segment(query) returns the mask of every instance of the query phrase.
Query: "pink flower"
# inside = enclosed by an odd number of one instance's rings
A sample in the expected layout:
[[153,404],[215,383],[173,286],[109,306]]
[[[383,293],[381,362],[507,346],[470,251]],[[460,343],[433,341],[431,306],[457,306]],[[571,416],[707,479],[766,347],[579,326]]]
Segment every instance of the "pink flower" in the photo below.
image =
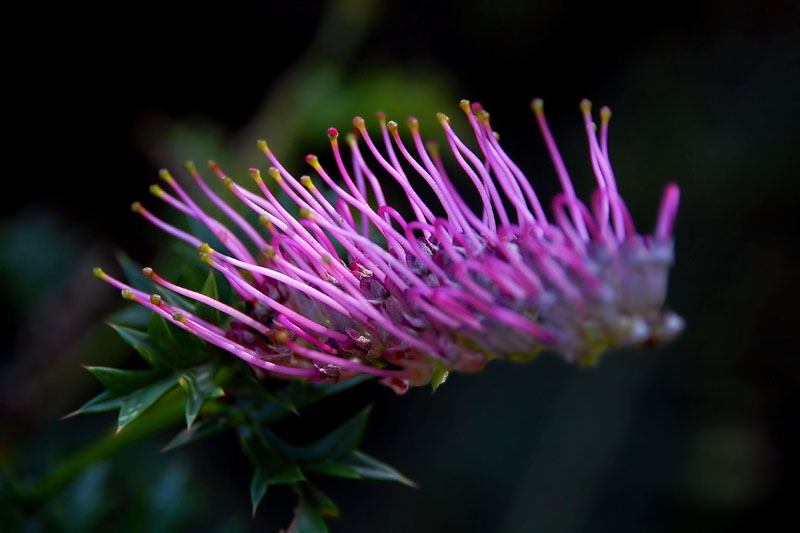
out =
[[[610,110],[602,108],[598,139],[588,100],[581,103],[591,162],[598,185],[588,206],[578,199],[537,98],[531,104],[563,189],[552,201],[552,215],[547,214],[528,179],[504,151],[490,125],[489,115],[478,103],[460,102],[480,151],[474,153],[452,130],[448,116],[437,114],[453,157],[468,179],[451,180],[436,146],[423,144],[416,119],[409,118],[410,143],[402,140],[396,123],[379,114],[380,135],[373,141],[361,117],[354,118],[354,134],[346,136],[351,160],[346,164],[335,128],[328,129],[336,173],[329,173],[314,154],[305,158],[334,196],[322,193],[309,176],[293,177],[262,140],[258,145],[272,165],[267,173],[296,205],[281,205],[256,168],[249,171],[261,194],[240,187],[213,162],[208,166],[246,207],[256,212],[264,228],[256,228],[209,188],[191,162],[185,167],[200,189],[240,231],[241,239],[218,219],[204,211],[165,169],[160,173],[175,195],[153,185],[150,192],[206,226],[225,247],[216,251],[196,237],[162,221],[136,202],[132,209],[163,230],[199,249],[200,258],[225,277],[245,305],[240,310],[164,279],[148,268],[142,272],[166,289],[215,308],[231,319],[226,326],[211,324],[154,296],[134,289],[97,269],[95,274],[123,291],[124,296],[150,308],[176,325],[268,372],[312,380],[343,380],[362,373],[375,375],[398,392],[430,382],[434,370],[479,371],[489,358],[529,359],[547,348],[569,360],[592,364],[607,348],[652,345],[674,338],[684,328],[682,318],[664,308],[668,271],[673,259],[672,231],[680,194],[676,184],[667,185],[653,234],[639,235],[618,190],[608,153],[607,138]],[[398,182],[413,213],[408,219],[387,203],[381,185],[388,177]],[[473,213],[460,192],[469,185],[476,191],[482,206]],[[440,204],[428,206],[416,191],[429,186]]]

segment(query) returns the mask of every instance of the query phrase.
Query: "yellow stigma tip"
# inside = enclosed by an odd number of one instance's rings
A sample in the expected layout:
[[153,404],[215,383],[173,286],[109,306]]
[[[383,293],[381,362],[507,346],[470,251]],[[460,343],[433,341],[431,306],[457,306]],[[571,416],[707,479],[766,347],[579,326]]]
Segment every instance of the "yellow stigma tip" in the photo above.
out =
[[143,207],[141,203],[137,201],[138,202],[133,202],[131,205],[131,209],[133,212],[140,213],[143,209]]
[[145,267],[141,269],[141,273],[144,277],[149,278],[153,277],[154,272],[152,268],[150,267]]
[[351,133],[347,133],[345,139],[348,144],[348,145],[353,146],[356,144],[355,136]]
[[360,130],[364,129],[365,127],[365,122],[363,118],[359,116],[355,116],[353,120],[353,125]]
[[160,178],[164,180],[165,182],[170,183],[174,181],[174,179],[171,174],[167,169],[163,168],[159,170],[159,174]]
[[280,343],[286,343],[289,339],[289,333],[284,330],[280,330],[275,333],[275,340]]
[[482,109],[476,113],[476,117],[481,121],[485,123],[489,121],[490,115],[487,111],[486,111]]
[[543,100],[540,98],[534,98],[531,103],[531,107],[534,113],[538,115],[544,114],[543,113]]
[[444,125],[445,123],[449,124],[450,120],[448,116],[443,113],[439,112],[440,113],[436,113],[436,119],[440,124]]
[[275,251],[274,247],[270,245],[266,245],[263,250],[264,256],[269,259],[272,259],[275,255]]
[[92,273],[95,277],[102,278],[106,275],[105,274],[101,267],[96,267],[92,269]]
[[158,306],[160,305],[162,299],[161,295],[157,294],[151,294],[150,296],[150,300],[151,304]]
[[500,141],[500,135],[497,131],[493,131],[492,133],[496,140]]
[[127,300],[131,300],[135,299],[135,295],[131,289],[125,288],[126,289],[122,289],[121,294],[123,298]]
[[309,175],[304,175],[300,177],[300,181],[302,185],[303,185],[309,189],[314,189],[314,185]]
[[257,144],[258,149],[264,152],[268,152],[269,150],[267,143],[265,140],[259,140],[258,139]]
[[396,132],[398,127],[398,125],[396,121],[390,120],[387,124],[388,129],[392,131],[392,132]]
[[[313,168],[316,170],[320,168],[319,160],[317,156],[313,154],[308,154],[305,159],[307,163],[308,164]],[[349,137],[351,136],[348,136],[348,143],[349,141]]]
[[259,217],[259,222],[263,225],[269,228],[273,225],[269,216],[265,214],[261,214]]
[[325,254],[321,256],[321,258],[322,262],[329,265],[330,264],[333,262],[333,259],[331,255],[329,254]]
[[299,210],[299,216],[302,218],[312,220],[314,219],[314,216],[312,212],[308,209],[302,206]]
[[260,171],[256,169],[252,169],[249,173],[250,177],[257,183],[263,182]]
[[583,113],[586,114],[590,113],[591,109],[591,104],[590,100],[586,99],[582,99],[580,103],[580,108]]
[[271,166],[268,170],[268,174],[275,180],[279,182],[283,179],[282,178],[280,171],[276,168]]
[[171,316],[172,316],[173,320],[177,321],[182,322],[186,320],[182,312],[177,310],[173,312]]
[[407,124],[412,133],[417,133],[419,130],[419,125],[418,120],[414,117],[409,117],[407,120]]
[[470,111],[470,101],[466,99],[462,99],[459,104],[460,108],[466,113],[468,114]]
[[158,185],[154,184],[149,187],[149,192],[153,195],[159,198],[163,197],[164,193],[163,189]]
[[600,110],[600,114],[602,121],[607,122],[609,121],[612,115],[612,113],[609,107],[607,106],[603,106]]
[[211,255],[215,252],[214,251],[210,246],[208,243],[203,243],[198,247],[198,251],[206,254]]
[[233,180],[230,178],[226,176],[226,177],[222,179],[222,184],[226,187],[232,190],[234,185]]
[[193,161],[189,160],[186,160],[183,165],[185,170],[190,174],[194,176],[198,174],[197,169]]

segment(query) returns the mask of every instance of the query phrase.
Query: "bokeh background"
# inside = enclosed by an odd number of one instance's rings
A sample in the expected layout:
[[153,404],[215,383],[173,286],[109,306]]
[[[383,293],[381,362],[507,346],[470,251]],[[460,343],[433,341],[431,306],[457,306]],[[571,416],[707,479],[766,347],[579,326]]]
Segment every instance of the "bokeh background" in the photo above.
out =
[[[434,138],[436,110],[458,117],[458,99],[478,100],[487,107],[506,147],[545,198],[556,191],[557,181],[527,105],[533,96],[542,96],[557,139],[581,194],[591,191],[590,165],[577,104],[584,96],[613,108],[610,148],[621,190],[640,228],[651,228],[663,185],[673,179],[683,187],[669,304],[687,319],[687,331],[676,343],[649,352],[625,351],[608,354],[596,368],[578,369],[549,354],[528,365],[493,363],[481,374],[454,376],[434,394],[423,388],[397,398],[390,390],[368,384],[304,415],[304,425],[348,415],[370,402],[374,411],[362,448],[417,480],[419,488],[336,480],[322,486],[339,501],[343,517],[331,523],[332,531],[594,532],[609,531],[760,531],[793,513],[800,470],[800,382],[797,215],[800,186],[800,11],[796,2],[682,1],[625,6],[571,1],[293,0],[289,2],[144,2],[101,8],[38,5],[8,18],[24,35],[6,46],[4,181],[0,230],[0,354],[0,461],[4,475],[23,482],[37,479],[114,424],[112,414],[58,420],[101,389],[80,364],[127,365],[136,358],[102,321],[121,307],[117,293],[90,277],[95,263],[114,271],[120,249],[142,264],[169,264],[171,249],[163,235],[127,210],[131,200],[145,199],[161,165],[177,169],[184,158],[219,160],[235,176],[262,162],[253,141],[264,136],[290,169],[305,173],[301,157],[308,152],[325,153],[327,126],[346,131],[353,116],[385,111],[398,122],[413,112]],[[160,454],[169,431],[91,467],[24,523],[24,531],[273,531],[288,524],[294,503],[292,494],[273,487],[255,520],[249,517],[249,467],[234,435],[217,437],[185,451]],[[302,437],[303,424],[283,428]]]

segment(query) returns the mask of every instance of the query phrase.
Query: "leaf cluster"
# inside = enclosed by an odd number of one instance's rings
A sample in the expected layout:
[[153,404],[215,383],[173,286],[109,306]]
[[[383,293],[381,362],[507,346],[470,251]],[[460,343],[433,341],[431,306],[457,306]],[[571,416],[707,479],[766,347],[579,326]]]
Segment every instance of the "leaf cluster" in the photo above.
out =
[[[275,381],[260,380],[248,365],[178,328],[159,315],[151,312],[145,329],[119,324],[110,324],[120,337],[138,353],[147,365],[145,369],[132,370],[95,366],[86,367],[104,387],[103,391],[69,416],[117,410],[117,433],[122,432],[169,393],[183,394],[185,425],[164,447],[164,451],[177,449],[224,431],[234,431],[253,467],[250,494],[253,516],[271,486],[286,485],[298,495],[298,505],[288,532],[327,532],[325,517],[339,517],[339,509],[333,501],[310,481],[317,476],[399,482],[411,486],[415,484],[394,468],[360,451],[358,447],[367,424],[370,407],[366,408],[340,426],[309,444],[301,445],[291,444],[274,432],[272,425],[281,419],[299,414],[300,410],[363,382],[368,377],[356,378],[335,385],[289,381],[274,389]],[[162,293],[164,298],[221,327],[226,325],[222,316],[213,309]],[[132,284],[151,293],[158,289],[138,274],[138,267],[124,257],[121,262]],[[213,270],[203,283],[202,293],[214,299],[231,300],[230,294],[222,294]]]

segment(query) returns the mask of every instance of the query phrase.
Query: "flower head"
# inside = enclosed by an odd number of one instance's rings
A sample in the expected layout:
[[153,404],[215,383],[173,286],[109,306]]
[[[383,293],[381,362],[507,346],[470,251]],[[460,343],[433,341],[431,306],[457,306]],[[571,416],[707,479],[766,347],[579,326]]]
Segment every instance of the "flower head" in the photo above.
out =
[[[225,326],[213,324],[96,270],[98,276],[122,290],[124,297],[144,305],[176,325],[268,372],[312,380],[341,380],[363,373],[375,375],[398,392],[430,382],[434,370],[478,371],[489,358],[528,359],[549,348],[568,360],[591,364],[608,348],[656,344],[673,338],[683,329],[682,319],[664,308],[668,271],[673,259],[672,230],[680,194],[676,184],[667,185],[653,234],[639,235],[618,190],[608,153],[609,110],[603,107],[598,137],[588,100],[580,103],[597,187],[588,206],[578,199],[537,98],[531,105],[563,190],[553,200],[549,217],[528,179],[504,151],[480,104],[461,101],[479,151],[472,151],[452,129],[448,116],[437,114],[452,155],[467,179],[451,180],[436,145],[423,143],[416,118],[408,119],[411,143],[402,140],[396,123],[379,114],[380,135],[373,140],[360,116],[353,119],[354,131],[346,139],[350,162],[346,164],[336,128],[328,129],[337,179],[311,154],[305,159],[336,199],[322,192],[310,177],[289,174],[263,140],[257,144],[271,164],[264,178],[258,169],[249,169],[259,194],[238,185],[213,161],[208,167],[245,206],[255,212],[264,228],[256,228],[207,186],[192,162],[184,166],[198,187],[238,230],[238,234],[199,206],[167,170],[160,171],[172,194],[154,184],[152,194],[205,225],[224,247],[220,250],[154,216],[137,202],[132,209],[163,230],[197,248],[201,259],[225,277],[244,305],[231,306],[162,278],[148,267],[142,273],[170,291],[213,307],[230,318]],[[409,218],[387,203],[381,184],[388,177],[399,184],[411,208]],[[469,183],[481,201],[477,213],[470,209],[460,191]],[[282,205],[264,179],[273,180],[295,205]],[[431,188],[440,205],[427,205],[418,192],[421,185]]]

